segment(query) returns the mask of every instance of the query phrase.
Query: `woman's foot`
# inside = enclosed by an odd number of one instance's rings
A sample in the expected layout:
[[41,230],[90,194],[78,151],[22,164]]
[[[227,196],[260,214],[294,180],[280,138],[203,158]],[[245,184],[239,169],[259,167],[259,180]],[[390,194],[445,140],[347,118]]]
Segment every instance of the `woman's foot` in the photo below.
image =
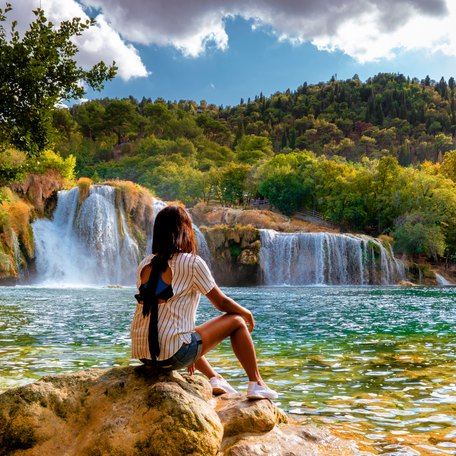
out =
[[238,393],[237,392],[224,378],[215,376],[209,379],[209,381],[212,387],[212,393],[215,395],[219,395],[227,393],[234,394]]
[[248,381],[247,399],[278,399],[278,393],[268,387],[264,384],[260,384],[254,381]]

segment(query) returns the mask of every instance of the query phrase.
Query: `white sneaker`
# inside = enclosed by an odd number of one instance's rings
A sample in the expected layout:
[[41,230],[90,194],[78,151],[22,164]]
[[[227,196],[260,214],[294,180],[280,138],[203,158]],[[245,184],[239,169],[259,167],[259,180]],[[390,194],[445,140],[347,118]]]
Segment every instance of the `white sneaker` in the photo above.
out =
[[277,399],[279,394],[275,391],[266,386],[260,385],[256,382],[252,382],[248,381],[247,399]]
[[215,395],[226,394],[224,393],[236,394],[237,392],[225,379],[220,377],[214,376],[209,381],[212,387],[212,393]]

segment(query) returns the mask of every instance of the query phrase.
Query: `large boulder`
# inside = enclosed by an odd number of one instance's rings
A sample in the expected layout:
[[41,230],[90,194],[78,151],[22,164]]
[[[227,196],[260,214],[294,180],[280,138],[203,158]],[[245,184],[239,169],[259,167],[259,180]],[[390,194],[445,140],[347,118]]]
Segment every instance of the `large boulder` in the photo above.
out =
[[372,453],[359,450],[353,442],[340,439],[332,435],[328,430],[318,427],[309,425],[285,424],[286,425],[275,426],[270,432],[258,434],[252,433],[248,433],[224,439],[222,446],[222,456],[228,456],[347,456],[372,456]]
[[57,376],[47,376],[33,384],[11,389],[0,395],[0,456],[8,456],[194,456],[328,456],[350,456],[364,454],[357,450],[355,443],[336,438],[326,429],[297,423],[269,400],[247,400],[245,394],[223,395],[214,400],[208,380],[198,376],[181,375],[175,372],[165,375],[144,366],[107,369],[94,369]]
[[217,455],[221,445],[223,429],[217,414],[207,402],[211,397],[211,390],[208,382],[197,376],[184,378],[177,373],[159,375],[147,367],[126,367],[107,370],[94,369],[66,375],[44,377],[35,383],[6,391],[0,397],[0,455],[43,456],[51,455],[82,456],[118,456],[141,455],[169,456],[184,455]]

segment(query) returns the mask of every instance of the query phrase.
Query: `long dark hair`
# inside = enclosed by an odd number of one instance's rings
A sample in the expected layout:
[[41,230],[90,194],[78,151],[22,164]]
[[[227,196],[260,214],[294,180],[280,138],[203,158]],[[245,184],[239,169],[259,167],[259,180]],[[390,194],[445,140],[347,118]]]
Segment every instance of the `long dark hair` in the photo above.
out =
[[154,225],[153,236],[152,253],[158,256],[168,259],[175,253],[182,252],[196,254],[197,250],[191,219],[186,210],[181,207],[173,205],[165,207],[157,214]]
[[195,237],[190,216],[182,207],[173,205],[165,207],[157,214],[154,225],[153,234],[152,252],[154,256],[150,264],[151,268],[148,289],[149,299],[144,300],[143,313],[146,317],[156,304],[156,298],[154,293],[157,285],[160,274],[166,270],[168,266],[168,261],[174,254],[182,252],[196,254],[197,252]]

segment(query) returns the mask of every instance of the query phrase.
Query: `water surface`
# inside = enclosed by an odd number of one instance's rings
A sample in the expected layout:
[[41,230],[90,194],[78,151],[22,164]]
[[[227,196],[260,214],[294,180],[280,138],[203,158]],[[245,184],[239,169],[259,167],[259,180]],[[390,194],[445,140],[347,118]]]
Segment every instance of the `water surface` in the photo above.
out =
[[[303,420],[316,420],[332,428],[334,433],[360,441],[360,447],[387,455],[456,455],[456,288],[342,287],[260,288],[225,288],[226,293],[252,310],[257,322],[254,337],[264,378],[281,393],[279,405]],[[129,325],[134,311],[133,289],[89,288],[69,289],[5,287],[0,289],[0,390],[30,382],[44,375],[95,367],[108,367],[133,363],[130,359]],[[210,361],[242,392],[246,387],[245,375],[225,342],[209,356]],[[204,298],[200,307],[199,322],[218,314]]]

